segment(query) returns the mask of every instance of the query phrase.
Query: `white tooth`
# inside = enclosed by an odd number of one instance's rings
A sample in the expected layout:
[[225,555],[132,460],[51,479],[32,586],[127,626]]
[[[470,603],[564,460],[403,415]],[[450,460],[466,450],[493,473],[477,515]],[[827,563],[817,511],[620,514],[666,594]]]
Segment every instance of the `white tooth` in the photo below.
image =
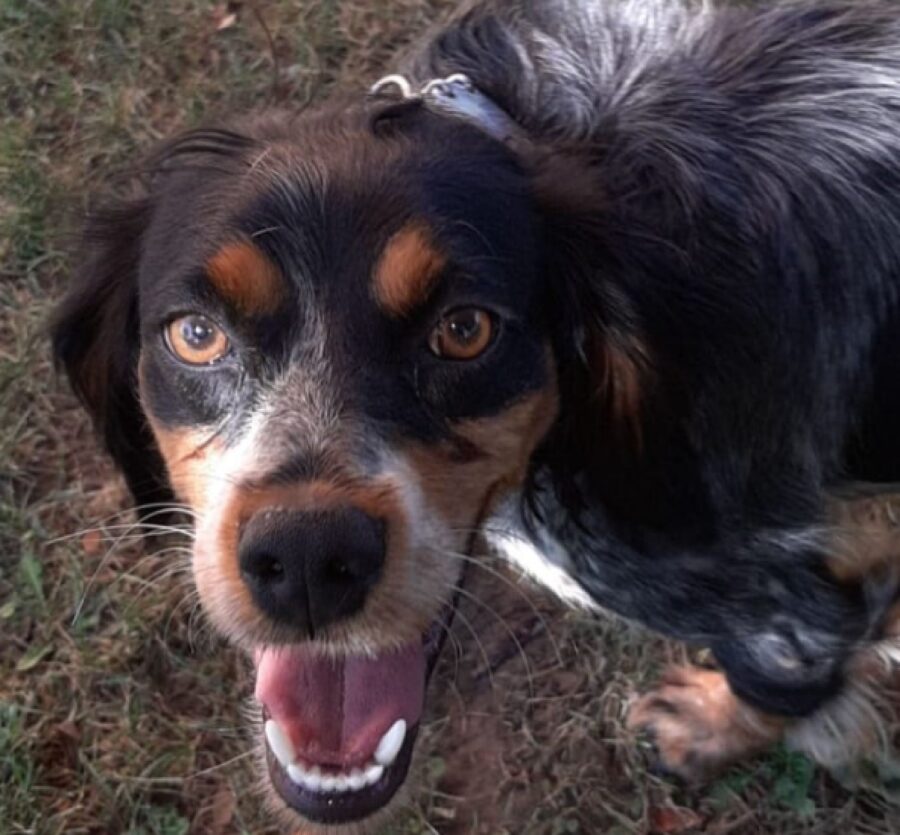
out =
[[322,775],[320,770],[318,767],[314,766],[305,773],[304,785],[308,790],[317,792],[322,790]]
[[362,788],[366,785],[366,778],[361,769],[356,768],[351,771],[347,777],[347,781],[348,789],[352,791],[356,791]]
[[384,766],[389,766],[394,762],[403,744],[406,732],[407,725],[405,719],[398,719],[388,730],[381,739],[374,753],[374,758],[377,763]]
[[380,765],[370,765],[365,771],[364,775],[365,785],[371,785],[377,782],[382,776],[384,772],[384,767]]
[[338,775],[335,780],[334,790],[338,792],[346,792],[349,787],[349,780],[348,776],[344,775]]
[[294,763],[287,766],[287,773],[291,780],[296,784],[303,786],[307,785],[308,775],[302,766],[296,763]]
[[275,720],[266,720],[264,731],[270,748],[282,767],[286,768],[294,761],[296,754],[293,744],[288,736]]
[[335,790],[336,778],[332,776],[323,776],[321,779],[321,791],[326,792],[331,792]]

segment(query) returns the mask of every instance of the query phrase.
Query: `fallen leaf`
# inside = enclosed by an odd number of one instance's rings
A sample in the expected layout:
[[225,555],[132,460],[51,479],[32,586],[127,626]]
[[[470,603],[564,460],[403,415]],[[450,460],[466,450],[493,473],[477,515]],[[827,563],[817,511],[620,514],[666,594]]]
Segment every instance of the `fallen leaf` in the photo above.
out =
[[651,830],[655,835],[676,835],[698,829],[704,820],[697,813],[685,807],[666,806],[664,807],[652,807],[649,811],[649,819]]
[[229,785],[220,789],[215,795],[211,805],[212,811],[207,831],[214,835],[225,835],[226,832],[230,832],[237,806],[235,794]]
[[99,553],[102,545],[102,535],[100,531],[95,529],[87,532],[82,536],[81,541],[82,550],[86,556],[94,556]]
[[211,14],[214,27],[216,31],[221,31],[233,27],[237,21],[239,4],[231,2],[216,5]]
[[80,739],[80,733],[76,724],[72,720],[67,720],[56,725],[53,732],[64,737],[66,737],[76,742]]
[[222,17],[218,22],[216,27],[217,31],[220,31],[234,26],[237,20],[237,15],[234,13],[229,13]]

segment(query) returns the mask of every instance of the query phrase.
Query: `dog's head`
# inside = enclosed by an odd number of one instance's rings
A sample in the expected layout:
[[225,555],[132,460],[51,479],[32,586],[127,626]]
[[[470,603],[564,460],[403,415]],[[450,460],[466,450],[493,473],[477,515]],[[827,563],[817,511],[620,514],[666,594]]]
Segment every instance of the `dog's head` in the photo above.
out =
[[[55,324],[55,348],[139,501],[153,501],[167,485],[197,518],[193,573],[206,613],[218,628],[252,655],[257,667],[256,696],[262,706],[273,798],[310,821],[332,824],[363,820],[385,807],[404,781],[422,711],[426,680],[479,526],[498,502],[526,484],[538,458],[559,460],[556,446],[572,446],[564,414],[600,408],[632,409],[633,369],[614,326],[596,313],[617,308],[579,297],[580,235],[591,197],[575,164],[548,157],[525,159],[475,128],[409,103],[336,105],[298,117],[276,114],[179,138],[159,152],[138,196],[91,218],[79,274]],[[591,376],[582,357],[599,350],[603,356]]]

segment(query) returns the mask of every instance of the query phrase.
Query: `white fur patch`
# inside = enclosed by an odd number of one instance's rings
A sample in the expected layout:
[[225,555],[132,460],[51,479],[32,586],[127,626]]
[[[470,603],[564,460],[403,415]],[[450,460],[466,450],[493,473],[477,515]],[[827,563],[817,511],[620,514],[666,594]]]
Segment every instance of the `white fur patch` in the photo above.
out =
[[571,561],[567,552],[554,536],[544,529],[537,531],[537,540],[529,534],[523,523],[512,499],[507,501],[487,523],[484,536],[489,546],[501,556],[555,594],[564,602],[587,609],[597,609],[596,604],[591,597],[573,578]]

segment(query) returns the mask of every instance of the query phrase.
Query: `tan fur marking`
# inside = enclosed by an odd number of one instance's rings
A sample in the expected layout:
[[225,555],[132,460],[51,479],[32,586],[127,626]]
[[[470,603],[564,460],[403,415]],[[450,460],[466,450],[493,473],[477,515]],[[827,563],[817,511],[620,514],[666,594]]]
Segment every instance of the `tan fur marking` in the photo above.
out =
[[[177,497],[198,514],[204,513],[218,468],[216,462],[224,452],[219,439],[210,440],[210,430],[187,428],[174,430],[166,429],[149,418],[150,425],[167,468],[171,485]],[[239,623],[248,631],[264,629],[266,621],[251,599],[247,587],[240,574],[235,539],[233,543],[234,550],[225,555],[208,548],[206,543],[196,543],[193,560],[194,582],[212,619],[228,635],[228,625]]]
[[620,434],[622,440],[628,440],[635,451],[640,451],[643,445],[642,416],[646,370],[643,366],[646,355],[645,347],[635,338],[630,337],[626,339],[605,336],[595,340],[593,355],[593,366],[597,383],[597,396],[605,402],[611,427]]
[[[210,427],[188,427],[168,428],[155,420],[145,400],[143,410],[164,461],[172,488],[177,497],[198,512],[203,508],[208,491],[210,474],[215,471],[215,461],[223,452],[222,444]],[[139,391],[143,394],[144,386],[143,357],[138,362]]]
[[882,570],[900,570],[900,494],[884,494],[841,497],[832,500],[829,515],[831,523],[837,526],[839,531],[835,547],[836,553],[829,560],[829,569],[840,582],[849,582]]
[[436,248],[431,235],[423,224],[414,222],[404,227],[390,238],[381,254],[375,269],[373,289],[376,300],[390,314],[400,316],[407,314],[426,299],[434,283],[446,264],[446,256]]
[[207,491],[209,474],[215,468],[210,464],[222,451],[220,443],[216,440],[210,440],[211,430],[207,429],[181,428],[174,430],[164,428],[151,419],[150,424],[167,469],[171,485],[177,497],[196,509],[203,506],[203,497]]
[[402,526],[402,516],[396,491],[391,485],[375,483],[343,485],[326,481],[313,481],[281,486],[256,489],[246,486],[239,488],[234,494],[232,500],[223,512],[223,527],[236,537],[242,526],[256,513],[262,510],[294,510],[305,511],[325,509],[342,506],[353,506],[373,517],[385,520],[388,524],[391,540],[396,539]]
[[220,294],[241,312],[250,315],[261,315],[273,313],[277,308],[284,295],[283,277],[273,263],[254,244],[244,241],[237,241],[225,245],[207,262],[206,273],[209,280]]
[[430,506],[451,526],[473,526],[482,520],[474,518],[480,509],[482,515],[490,511],[495,503],[523,481],[532,453],[555,419],[559,407],[555,380],[545,388],[519,401],[499,415],[460,423],[455,428],[455,433],[483,454],[470,461],[454,462],[451,445],[426,446],[417,445],[408,449],[407,458],[419,476],[423,491]]
[[892,641],[896,642],[900,637],[900,603],[895,603],[886,613],[883,629],[885,641]]

